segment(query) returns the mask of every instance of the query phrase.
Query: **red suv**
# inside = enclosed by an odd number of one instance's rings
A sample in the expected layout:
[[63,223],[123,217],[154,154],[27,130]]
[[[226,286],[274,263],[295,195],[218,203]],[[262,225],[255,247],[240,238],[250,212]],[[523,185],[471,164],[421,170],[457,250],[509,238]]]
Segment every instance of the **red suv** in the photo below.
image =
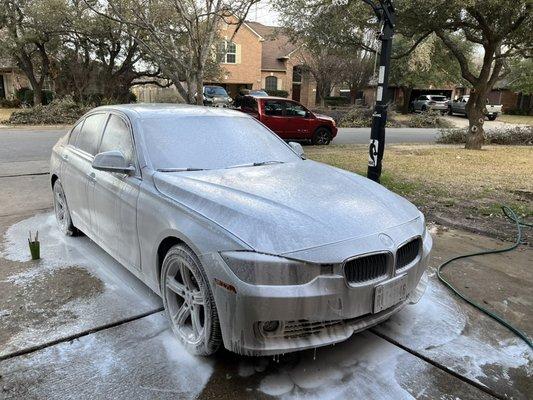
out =
[[310,141],[314,144],[321,145],[327,145],[337,134],[337,129],[335,121],[330,117],[313,113],[296,101],[278,97],[269,97],[244,96],[240,101],[242,111],[256,118],[285,140]]

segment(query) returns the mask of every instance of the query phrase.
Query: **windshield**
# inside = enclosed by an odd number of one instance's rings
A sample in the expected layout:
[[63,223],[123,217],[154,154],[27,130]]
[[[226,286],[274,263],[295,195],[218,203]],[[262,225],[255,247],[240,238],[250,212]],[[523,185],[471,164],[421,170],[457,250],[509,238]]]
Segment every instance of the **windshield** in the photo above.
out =
[[446,99],[446,97],[444,96],[431,96],[431,99],[435,101],[445,101]]
[[217,95],[223,96],[227,96],[227,93],[225,89],[221,87],[218,87],[214,86],[212,87],[205,87],[205,93],[210,96]]
[[251,166],[262,163],[291,162],[301,159],[277,136],[253,118],[236,116],[181,116],[153,119],[146,119],[140,120],[149,158],[152,162],[154,169],[163,170],[202,169],[220,169],[239,166]]

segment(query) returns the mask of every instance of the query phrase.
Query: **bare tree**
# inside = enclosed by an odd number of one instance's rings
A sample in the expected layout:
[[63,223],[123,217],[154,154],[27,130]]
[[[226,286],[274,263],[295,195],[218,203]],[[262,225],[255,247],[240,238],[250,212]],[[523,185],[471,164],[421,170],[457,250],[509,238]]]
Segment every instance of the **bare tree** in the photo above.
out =
[[61,25],[64,12],[62,3],[54,3],[46,1],[22,0],[0,0],[0,44],[14,60],[27,77],[34,92],[34,104],[41,104],[43,100],[43,89],[46,79],[49,78],[51,63],[51,54],[59,44],[58,39],[54,32]]
[[195,95],[201,91],[206,71],[210,64],[215,64],[214,49],[218,31],[221,23],[235,24],[237,31],[254,3],[260,0],[163,0],[156,1],[148,0],[103,0],[92,5],[93,9],[109,18],[127,25],[142,49],[160,69],[163,75],[173,82],[181,96],[189,103],[202,104],[203,98]]
[[[504,76],[504,65],[508,59],[517,55],[531,56],[533,36],[531,28],[533,21],[533,3],[529,0],[450,0],[443,2],[439,0],[402,0],[398,3],[400,31],[409,35],[427,36],[430,32],[434,32],[458,62],[462,77],[473,87],[466,108],[469,121],[469,133],[465,148],[480,149],[484,141],[484,118],[487,95],[497,81]],[[473,63],[471,47],[462,45],[466,40],[482,54],[481,64]]]

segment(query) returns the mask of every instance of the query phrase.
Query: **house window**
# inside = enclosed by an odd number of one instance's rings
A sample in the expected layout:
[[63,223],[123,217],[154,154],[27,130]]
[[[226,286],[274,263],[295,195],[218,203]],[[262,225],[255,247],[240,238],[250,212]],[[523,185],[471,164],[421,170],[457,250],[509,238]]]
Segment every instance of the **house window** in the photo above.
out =
[[302,70],[301,66],[294,66],[293,69],[293,84],[301,84],[302,80]]
[[274,76],[267,76],[265,80],[265,88],[267,91],[272,90],[277,90],[278,79]]
[[222,63],[235,64],[236,62],[236,44],[225,40],[221,42],[218,46],[217,57],[218,62]]

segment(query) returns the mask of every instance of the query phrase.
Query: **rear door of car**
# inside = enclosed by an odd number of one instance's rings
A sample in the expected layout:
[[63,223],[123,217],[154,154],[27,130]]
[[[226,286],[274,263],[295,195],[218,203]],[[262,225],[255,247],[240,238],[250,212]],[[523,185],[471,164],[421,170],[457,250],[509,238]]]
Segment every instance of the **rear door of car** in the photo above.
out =
[[137,202],[141,180],[130,123],[126,117],[117,113],[110,113],[97,153],[114,150],[120,151],[131,165],[135,166],[135,172],[131,174],[116,172],[93,170],[94,178],[94,200],[91,207],[93,220],[97,221],[98,237],[102,247],[127,267],[140,268],[140,257],[137,227]]
[[284,134],[287,139],[307,139],[311,138],[313,132],[310,132],[311,120],[307,117],[308,113],[306,108],[296,102],[290,101],[284,101]]
[[284,101],[276,99],[266,99],[262,101],[262,110],[261,121],[272,130],[282,138],[286,138],[285,126],[284,109]]
[[79,129],[77,125],[69,137],[69,143],[62,155],[61,178],[69,209],[74,225],[87,234],[95,233],[92,223],[89,203],[92,192],[91,184],[92,162],[97,149],[104,123],[107,116],[105,113],[95,113],[86,117]]
[[425,103],[427,100],[427,96],[423,95],[424,96],[419,96],[419,98],[415,101],[414,105],[414,109],[418,111],[422,109],[422,107]]
[[454,112],[463,113],[463,114],[466,113],[466,106],[467,100],[465,97],[461,97],[457,100],[458,101],[453,103],[453,110]]

